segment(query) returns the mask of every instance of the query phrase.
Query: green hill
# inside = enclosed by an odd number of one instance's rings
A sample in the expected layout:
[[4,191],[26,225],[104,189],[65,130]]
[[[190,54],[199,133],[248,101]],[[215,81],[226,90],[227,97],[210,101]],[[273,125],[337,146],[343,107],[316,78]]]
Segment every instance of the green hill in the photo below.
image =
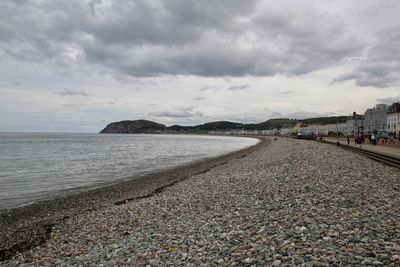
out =
[[310,118],[302,120],[284,118],[274,119],[270,119],[264,122],[252,124],[248,124],[226,121],[216,121],[194,126],[186,126],[174,125],[169,127],[152,121],[144,120],[139,120],[131,121],[127,120],[123,121],[110,123],[99,133],[156,133],[163,132],[167,133],[174,132],[203,132],[221,130],[221,131],[228,130],[265,130],[280,129],[286,127],[292,127],[301,122],[303,126],[314,124],[326,125],[327,124],[341,123],[346,122],[347,116],[338,116],[334,117],[324,117]]

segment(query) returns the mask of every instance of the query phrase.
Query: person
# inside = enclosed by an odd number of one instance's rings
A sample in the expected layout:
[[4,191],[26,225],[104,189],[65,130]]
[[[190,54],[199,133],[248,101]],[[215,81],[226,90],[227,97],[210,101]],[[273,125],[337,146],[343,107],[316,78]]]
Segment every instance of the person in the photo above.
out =
[[351,144],[350,143],[350,136],[347,136],[347,145]]
[[376,141],[375,136],[373,133],[371,136],[371,141],[372,145],[376,145]]

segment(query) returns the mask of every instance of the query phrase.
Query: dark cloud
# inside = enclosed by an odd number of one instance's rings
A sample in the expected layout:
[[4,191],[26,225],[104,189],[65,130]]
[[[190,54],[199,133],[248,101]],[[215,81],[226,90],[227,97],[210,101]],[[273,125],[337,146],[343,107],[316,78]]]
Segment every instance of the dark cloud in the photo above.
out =
[[349,57],[357,55],[365,45],[348,31],[336,17],[324,15],[310,9],[300,10],[283,9],[277,12],[267,8],[259,12],[257,7],[260,1],[223,0],[219,1],[193,1],[179,0],[149,1],[145,0],[127,1],[72,0],[68,1],[42,0],[31,1],[1,1],[0,6],[0,15],[2,19],[0,26],[0,49],[9,57],[22,61],[47,61],[58,65],[87,64],[94,66],[101,71],[108,70],[118,75],[141,77],[148,77],[164,75],[194,75],[211,77],[222,76],[243,76],[299,75],[336,64]]
[[360,61],[353,72],[344,74],[336,78],[333,82],[341,82],[350,80],[354,80],[358,86],[371,86],[381,88],[400,85],[400,53],[398,52],[400,45],[400,27],[396,27],[383,30],[377,34],[375,44],[368,50],[364,59]]
[[400,95],[399,95],[395,97],[380,98],[376,100],[380,103],[387,104],[391,104],[396,102],[400,102]]
[[235,85],[228,88],[230,90],[241,90],[246,89],[250,87],[249,85]]
[[63,97],[68,96],[88,96],[88,94],[86,92],[82,91],[68,89],[64,89],[61,91],[56,92],[53,94],[59,95]]
[[165,118],[183,118],[198,117],[202,117],[204,113],[197,111],[196,112],[194,107],[185,107],[183,108],[176,109],[174,110],[170,110],[158,111],[149,113],[150,116]]

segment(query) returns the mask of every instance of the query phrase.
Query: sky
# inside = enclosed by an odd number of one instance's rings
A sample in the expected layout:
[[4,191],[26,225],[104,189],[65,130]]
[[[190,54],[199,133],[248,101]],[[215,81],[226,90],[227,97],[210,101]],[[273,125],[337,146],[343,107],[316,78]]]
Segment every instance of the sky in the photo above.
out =
[[392,103],[400,100],[400,0],[328,0],[324,1],[208,0],[1,0],[0,5],[0,117],[0,132],[98,132],[110,122],[124,120],[146,119],[169,125],[194,125],[212,121],[225,120],[248,123],[262,122],[272,118],[303,118],[321,116],[349,115],[354,111],[363,114],[366,109],[380,103]]

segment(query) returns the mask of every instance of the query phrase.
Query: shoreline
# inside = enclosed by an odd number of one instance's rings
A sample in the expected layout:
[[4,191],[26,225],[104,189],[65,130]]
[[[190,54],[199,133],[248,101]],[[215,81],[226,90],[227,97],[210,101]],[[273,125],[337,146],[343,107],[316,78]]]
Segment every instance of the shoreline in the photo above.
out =
[[142,194],[123,202],[94,206],[98,209],[79,212],[54,224],[50,221],[41,227],[43,243],[0,263],[0,266],[133,266],[344,266],[398,266],[400,262],[400,194],[400,173],[394,168],[339,147],[311,141],[279,138],[278,140],[244,153],[238,153],[229,160],[212,161],[208,168],[198,169],[193,176],[184,176],[179,181]]
[[22,252],[36,246],[44,244],[50,236],[53,227],[72,216],[79,214],[96,210],[104,207],[123,204],[127,202],[152,196],[161,192],[166,188],[195,175],[205,173],[218,166],[226,164],[231,160],[245,157],[249,154],[269,144],[271,140],[265,137],[253,136],[243,136],[249,138],[255,138],[261,140],[256,144],[246,148],[215,157],[211,157],[175,167],[153,172],[140,176],[134,176],[103,186],[40,201],[30,204],[0,211],[0,261],[7,260],[19,252]]
[[[25,199],[11,198],[5,197],[3,205],[0,205],[0,215],[8,211],[26,206],[29,206],[38,202],[49,200],[76,194],[82,192],[108,186],[126,181],[130,181],[137,178],[150,174],[159,172],[202,161],[207,159],[221,156],[253,146],[261,140],[257,137],[245,136],[207,135],[210,137],[234,138],[236,137],[253,139],[252,143],[241,147],[231,149],[227,151],[222,151],[218,153],[207,155],[204,154],[196,159],[196,158],[177,163],[171,162],[167,165],[162,163],[158,164],[157,163],[147,169],[136,170],[136,168],[128,164],[126,169],[124,170],[102,176],[102,172],[91,174],[92,178],[101,175],[101,179],[92,181],[90,184],[76,184],[72,187],[54,189],[54,191],[34,191],[33,196],[29,195]],[[134,136],[173,136],[170,134],[105,134],[103,135],[125,136],[129,135]],[[188,134],[174,134],[174,136],[180,136],[184,137]],[[52,136],[54,133],[39,133],[45,135]],[[55,178],[62,179],[63,174],[60,174]],[[203,138],[208,136],[199,134],[198,137]],[[83,135],[80,133],[66,133],[69,134]],[[93,136],[98,134],[87,133],[87,135]],[[20,133],[24,135],[32,133]],[[25,176],[30,176],[27,172]],[[81,173],[86,173],[85,171],[81,171]],[[60,135],[64,135],[64,133],[60,133]],[[99,169],[102,165],[98,165]],[[79,179],[87,179],[85,177]],[[85,163],[90,164],[90,161]]]

